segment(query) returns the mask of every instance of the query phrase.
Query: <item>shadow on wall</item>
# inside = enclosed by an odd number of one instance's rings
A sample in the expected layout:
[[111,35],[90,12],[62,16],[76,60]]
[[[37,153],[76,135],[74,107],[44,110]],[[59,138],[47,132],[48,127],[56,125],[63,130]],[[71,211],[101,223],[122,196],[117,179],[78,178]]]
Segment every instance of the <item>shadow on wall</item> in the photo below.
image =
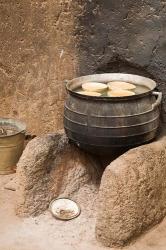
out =
[[[117,0],[108,1],[106,0],[85,1],[82,13],[78,18],[78,26],[76,33],[79,38],[78,51],[80,71],[80,75],[92,74],[98,72],[123,72],[134,73],[150,77],[156,80],[159,84],[163,84],[166,80],[166,58],[164,55],[166,51],[164,31],[164,24],[166,20],[166,5],[160,1],[155,1],[147,0],[145,1]],[[164,90],[163,86],[160,88]]]
[[134,64],[119,58],[117,56],[113,58],[112,59],[112,60],[106,64],[102,65],[98,68],[96,69],[96,73],[116,73],[114,72],[124,73],[135,74],[140,75],[154,79],[153,75],[146,71],[147,70],[143,68],[138,65],[134,65]]
[[147,1],[117,0],[108,1],[106,0],[97,0],[91,1],[87,0],[84,2],[82,14],[78,16],[76,34],[78,38],[77,51],[79,59],[79,75],[83,75],[108,72],[122,72],[142,75],[153,79],[157,82],[159,90],[163,92],[163,113],[166,118],[166,56],[165,58],[166,50],[165,28],[166,16],[166,4],[162,1],[157,1],[145,0]]

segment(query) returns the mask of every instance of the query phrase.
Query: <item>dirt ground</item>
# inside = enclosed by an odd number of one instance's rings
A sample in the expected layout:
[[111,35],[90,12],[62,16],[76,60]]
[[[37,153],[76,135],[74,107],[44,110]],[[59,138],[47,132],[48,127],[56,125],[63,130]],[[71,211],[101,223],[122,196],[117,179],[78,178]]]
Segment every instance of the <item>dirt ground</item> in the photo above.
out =
[[[102,246],[96,241],[94,232],[95,228],[95,215],[93,207],[95,207],[96,190],[91,187],[85,187],[74,197],[80,204],[82,211],[81,215],[77,218],[71,221],[65,222],[54,219],[48,211],[44,214],[36,218],[18,218],[15,214],[14,207],[15,199],[16,199],[14,191],[4,189],[5,184],[14,177],[11,175],[9,176],[0,176],[0,250],[56,250],[106,250],[110,249]],[[123,249],[128,250],[166,250],[166,218],[162,223],[141,237],[134,243]]]

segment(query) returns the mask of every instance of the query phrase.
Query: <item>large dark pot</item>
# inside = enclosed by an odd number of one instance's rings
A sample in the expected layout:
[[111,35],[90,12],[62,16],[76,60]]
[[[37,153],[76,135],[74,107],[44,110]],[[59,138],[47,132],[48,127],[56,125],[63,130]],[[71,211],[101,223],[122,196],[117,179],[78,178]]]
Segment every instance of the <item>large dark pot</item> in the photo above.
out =
[[[127,74],[109,73],[111,74],[99,74],[80,77],[66,83],[68,95],[65,105],[64,116],[64,126],[68,137],[79,146],[91,152],[108,152],[113,147],[128,147],[142,144],[152,140],[156,135],[159,126],[160,106],[162,96],[162,92],[153,92],[156,87],[156,83],[151,79],[135,75]],[[86,96],[76,93],[75,91],[83,82],[95,81],[105,83],[116,80],[119,81],[124,81],[133,83],[137,85],[143,85],[148,87],[150,91],[141,94],[125,97],[98,97]]]

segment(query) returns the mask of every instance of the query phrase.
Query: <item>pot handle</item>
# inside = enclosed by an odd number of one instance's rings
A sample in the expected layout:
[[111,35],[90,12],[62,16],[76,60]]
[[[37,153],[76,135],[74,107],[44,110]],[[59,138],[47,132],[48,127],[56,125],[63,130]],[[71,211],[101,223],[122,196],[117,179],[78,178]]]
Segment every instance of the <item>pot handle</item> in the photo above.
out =
[[70,80],[66,80],[65,78],[64,83],[66,92],[67,92],[68,94],[67,85],[69,81]]
[[152,105],[152,110],[156,108],[161,104],[162,96],[162,92],[154,92],[156,91],[152,92],[152,95],[156,96],[157,98],[155,103],[153,104]]
[[69,81],[68,80],[64,80],[65,88],[66,86]]

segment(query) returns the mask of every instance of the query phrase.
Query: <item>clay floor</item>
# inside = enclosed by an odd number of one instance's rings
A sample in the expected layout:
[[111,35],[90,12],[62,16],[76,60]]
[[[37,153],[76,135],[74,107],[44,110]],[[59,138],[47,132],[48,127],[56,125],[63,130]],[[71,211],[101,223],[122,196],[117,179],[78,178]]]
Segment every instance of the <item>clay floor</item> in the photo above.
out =
[[[95,202],[96,192],[89,187],[86,187],[77,194],[75,198],[81,206],[82,212],[80,216],[74,220],[66,222],[58,221],[53,218],[49,212],[49,211],[42,215],[36,218],[21,219],[16,216],[14,211],[15,193],[16,192],[4,189],[5,184],[14,177],[11,175],[9,176],[0,176],[0,250],[62,250],[104,250],[111,249],[103,247],[98,243],[96,241],[94,235],[95,216],[93,208]],[[166,250],[166,218],[162,223],[141,237],[134,243],[123,249],[128,250]]]

